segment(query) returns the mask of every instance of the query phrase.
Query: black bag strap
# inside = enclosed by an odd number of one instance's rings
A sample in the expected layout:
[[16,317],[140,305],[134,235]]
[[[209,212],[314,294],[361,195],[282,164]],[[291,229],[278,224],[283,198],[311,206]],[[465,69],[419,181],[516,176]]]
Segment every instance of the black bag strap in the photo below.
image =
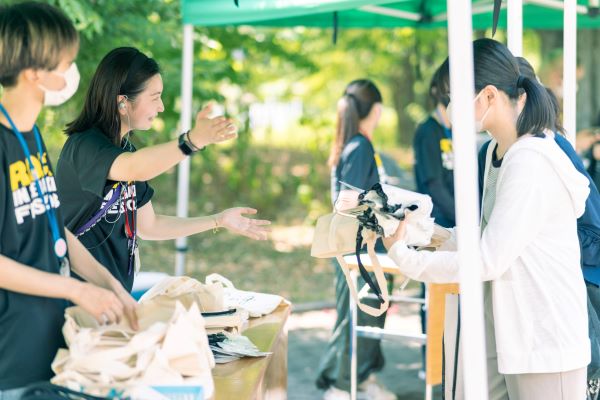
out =
[[108,397],[100,397],[94,396],[81,392],[75,391],[65,387],[52,384],[44,381],[45,382],[39,382],[29,385],[21,397],[21,400],[104,400]]
[[365,282],[373,292],[378,299],[380,304],[384,304],[385,300],[383,299],[381,289],[376,281],[372,280],[370,275],[362,263],[360,256],[360,252],[362,248],[363,244],[363,239],[362,232],[364,226],[360,225],[357,232],[356,247],[356,252],[357,262],[359,270],[361,276]]

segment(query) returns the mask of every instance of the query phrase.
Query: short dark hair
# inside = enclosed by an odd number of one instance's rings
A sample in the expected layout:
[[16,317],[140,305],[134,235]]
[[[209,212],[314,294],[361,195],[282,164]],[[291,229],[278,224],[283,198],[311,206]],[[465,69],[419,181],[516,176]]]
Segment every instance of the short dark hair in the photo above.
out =
[[7,6],[0,6],[0,85],[7,87],[16,85],[18,76],[22,70],[31,68],[35,69],[52,70],[58,66],[66,51],[78,46],[79,40],[77,32],[72,23],[62,11],[47,4],[32,2],[25,2]]
[[431,80],[429,88],[429,97],[434,109],[438,104],[442,104],[445,107],[447,107],[450,101],[448,94],[448,87],[446,79],[447,73],[445,69],[445,64],[441,64],[435,72]]
[[149,79],[161,72],[156,60],[148,57],[137,49],[130,47],[121,47],[112,50],[102,59],[92,79],[87,92],[83,109],[78,117],[66,127],[65,134],[70,135],[87,130],[93,127],[97,127],[114,143],[118,145],[120,141],[120,132],[121,128],[120,115],[118,111],[117,96],[122,95],[127,96],[128,100],[133,101],[146,87]]

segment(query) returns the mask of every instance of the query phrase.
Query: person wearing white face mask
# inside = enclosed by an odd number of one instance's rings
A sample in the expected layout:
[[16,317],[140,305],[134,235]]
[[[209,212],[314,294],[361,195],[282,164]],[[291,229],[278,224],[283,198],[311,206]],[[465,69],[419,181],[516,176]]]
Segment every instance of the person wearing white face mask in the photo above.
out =
[[137,247],[138,239],[165,240],[186,236],[223,227],[233,233],[257,240],[266,240],[270,221],[248,218],[243,214],[256,214],[256,210],[244,207],[231,208],[214,215],[194,218],[180,218],[155,214],[151,201],[154,191],[147,182],[208,145],[232,139],[237,136],[237,129],[231,120],[222,117],[208,118],[210,107],[198,113],[194,128],[180,135],[178,139],[137,150],[129,140],[131,132],[151,130],[154,119],[165,109],[161,97],[163,85],[159,67],[155,60],[132,47],[122,47],[110,51],[101,61],[92,79],[81,114],[65,129],[68,138],[60,154],[56,174],[67,227],[72,229],[90,251],[128,290],[132,289],[135,276],[141,265]]
[[[488,130],[496,142],[489,150],[489,163],[485,166],[481,219],[481,271],[477,271],[484,284],[484,301],[489,399],[558,400],[584,399],[586,388],[586,367],[590,360],[586,290],[580,265],[580,247],[577,235],[577,218],[583,214],[589,191],[588,180],[577,171],[568,157],[545,131],[554,127],[555,109],[545,89],[536,81],[521,75],[517,61],[505,46],[491,39],[479,39],[474,42],[475,112],[477,130]],[[459,266],[454,240],[447,241],[437,252],[417,252],[408,248],[404,241],[404,222],[397,232],[384,240],[390,256],[404,274],[413,279],[436,283],[458,282]],[[462,399],[462,393],[455,392],[454,399]]]
[[71,98],[76,92],[79,86],[80,76],[76,63],[74,61],[65,72],[52,71],[52,73],[62,78],[65,82],[64,87],[59,90],[51,90],[41,84],[38,86],[44,93],[44,106],[59,106]]
[[[36,124],[36,120],[43,106],[63,104],[78,88],[79,76],[74,61],[79,45],[78,35],[72,24],[62,12],[46,4],[34,3],[20,3],[15,5],[0,7],[0,83],[3,87],[0,105],[0,399],[7,400],[18,399],[28,384],[49,379],[52,375],[50,365],[58,349],[64,346],[61,330],[64,322],[64,309],[68,300],[82,307],[101,322],[116,321],[127,315],[133,327],[137,327],[135,302],[118,281],[105,270],[64,226],[60,199],[57,193],[53,170],[42,138]],[[84,283],[69,276],[71,269],[91,283]]]
[[[490,137],[489,133],[485,130],[482,129],[481,131],[476,130],[476,143],[478,151],[479,151],[486,142],[489,141]],[[447,117],[450,118],[452,105],[453,104],[449,103],[445,113],[449,116]],[[476,127],[477,129],[478,125],[481,130],[481,126],[480,122],[482,121],[477,122],[476,120]]]

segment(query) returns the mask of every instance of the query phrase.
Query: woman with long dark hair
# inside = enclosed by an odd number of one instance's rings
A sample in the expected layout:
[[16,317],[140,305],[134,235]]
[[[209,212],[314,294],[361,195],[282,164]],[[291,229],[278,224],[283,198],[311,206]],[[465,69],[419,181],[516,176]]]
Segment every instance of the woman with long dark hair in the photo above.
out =
[[61,195],[67,226],[76,233],[87,248],[128,290],[132,288],[135,272],[139,266],[137,239],[168,240],[222,227],[232,232],[256,239],[266,239],[268,221],[246,218],[242,214],[255,214],[256,210],[242,207],[229,209],[211,216],[194,218],[179,218],[155,214],[151,201],[153,190],[146,181],[168,170],[184,159],[208,145],[228,140],[236,136],[236,129],[231,120],[220,117],[208,119],[209,107],[199,112],[193,129],[180,135],[178,139],[136,151],[128,137],[133,130],[144,131],[151,128],[153,120],[164,108],[161,98],[163,87],[159,66],[156,61],[134,48],[124,47],[112,50],[102,60],[92,79],[82,112],[65,130],[68,137],[57,164],[57,182]]
[[[484,284],[488,385],[491,399],[584,399],[586,387],[586,367],[590,360],[590,341],[588,337],[586,290],[580,266],[580,249],[577,234],[577,218],[583,214],[589,191],[587,179],[577,171],[567,156],[545,131],[555,127],[555,108],[544,87],[535,80],[521,74],[517,60],[503,44],[490,39],[479,39],[474,42],[475,112],[477,130],[489,132],[495,140],[489,146],[485,164],[481,220],[481,262],[483,269],[477,272]],[[444,283],[459,281],[458,254],[447,246],[445,251],[417,252],[408,248],[403,240],[405,226],[402,222],[397,232],[384,240],[390,256],[408,277],[425,282]]]
[[[369,189],[375,184],[385,180],[385,174],[381,160],[373,148],[372,139],[381,116],[382,106],[382,97],[378,88],[370,80],[360,79],[352,82],[347,86],[342,97],[338,102],[336,134],[328,162],[331,169],[331,191],[332,201],[338,209],[349,208],[356,205],[358,193],[343,186],[342,182],[363,189]],[[341,268],[334,259],[335,273],[336,303],[337,318],[327,350],[320,364],[317,386],[325,391],[324,400],[349,399],[350,383],[350,371],[349,348],[350,337],[348,288]],[[358,338],[358,375],[359,391],[364,392],[367,398],[388,399],[395,399],[395,396],[376,383],[372,374],[382,369],[384,362],[379,340]],[[377,318],[358,311],[358,324],[363,325],[383,327],[385,322],[385,313]],[[375,302],[373,306],[377,307],[379,303]]]

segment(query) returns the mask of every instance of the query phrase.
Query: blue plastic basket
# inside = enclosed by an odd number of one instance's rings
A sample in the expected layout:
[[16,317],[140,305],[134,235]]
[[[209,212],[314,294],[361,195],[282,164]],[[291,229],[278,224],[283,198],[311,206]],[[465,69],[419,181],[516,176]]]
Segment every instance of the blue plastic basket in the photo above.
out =
[[166,397],[171,400],[204,400],[203,390],[203,386],[152,386],[152,388]]

